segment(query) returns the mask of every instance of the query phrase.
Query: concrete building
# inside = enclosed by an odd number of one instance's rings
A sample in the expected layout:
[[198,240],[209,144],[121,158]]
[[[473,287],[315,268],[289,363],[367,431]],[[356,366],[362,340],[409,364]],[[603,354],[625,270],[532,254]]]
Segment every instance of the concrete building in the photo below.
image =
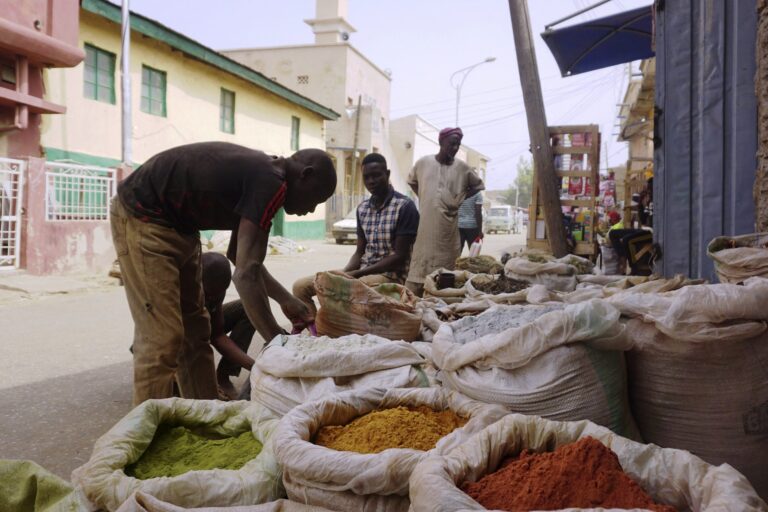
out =
[[[440,129],[416,114],[392,120],[390,124],[390,136],[394,154],[398,167],[405,170],[406,176],[417,160],[424,156],[437,154],[439,150],[438,136]],[[463,144],[457,154],[457,158],[463,160],[478,173],[481,178],[485,180],[489,157]]]
[[[108,222],[108,199],[114,194],[116,183],[123,175],[121,168],[121,94],[118,71],[121,53],[121,8],[104,0],[82,0],[79,15],[80,32],[75,47],[86,56],[83,63],[74,68],[49,70],[46,74],[46,98],[53,103],[67,106],[66,114],[42,120],[38,147],[42,147],[42,154],[28,154],[29,184],[27,202],[27,218],[22,265],[30,272],[42,274],[55,272],[107,268],[114,257]],[[287,155],[301,148],[324,148],[324,121],[338,118],[338,113],[148,18],[131,13],[131,69],[132,161],[134,168],[159,151],[182,144],[210,140],[219,140],[255,147],[272,154]],[[322,238],[325,233],[325,213],[322,206],[306,217],[284,217],[282,210],[274,222],[274,233],[297,238]]]
[[356,30],[348,21],[348,0],[316,0],[316,17],[305,21],[315,33],[315,44],[304,45],[224,50],[222,53],[260,72],[281,84],[295,89],[302,94],[343,114],[337,121],[327,123],[325,136],[326,150],[336,160],[339,176],[337,194],[327,203],[328,225],[341,218],[363,198],[365,190],[357,170],[362,159],[367,153],[376,152],[383,154],[391,165],[393,186],[404,191],[405,177],[410,169],[397,168],[389,135],[390,125],[389,121],[391,77],[389,72],[378,67],[349,42],[349,35]]
[[23,267],[24,250],[23,243],[29,231],[29,224],[39,217],[40,210],[29,208],[27,197],[36,193],[36,182],[29,177],[40,178],[29,165],[29,159],[40,157],[41,124],[44,117],[63,114],[67,110],[63,103],[51,101],[45,94],[44,73],[47,68],[75,66],[84,59],[84,53],[78,42],[78,2],[74,0],[40,0],[33,3],[14,0],[0,0],[0,270]]

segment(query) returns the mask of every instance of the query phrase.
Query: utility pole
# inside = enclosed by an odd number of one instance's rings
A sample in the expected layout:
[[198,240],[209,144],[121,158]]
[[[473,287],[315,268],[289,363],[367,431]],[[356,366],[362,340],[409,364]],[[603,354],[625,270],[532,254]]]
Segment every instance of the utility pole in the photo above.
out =
[[131,107],[130,44],[130,21],[129,0],[122,0],[121,51],[121,93],[122,99],[121,103],[122,123],[122,162],[124,166],[131,166],[132,154],[132,130]]
[[[557,257],[565,256],[568,252],[565,229],[563,221],[553,155],[546,118],[533,41],[527,4],[527,0],[509,0],[509,4],[518,66],[524,100],[536,178],[545,220],[547,237],[553,254]],[[528,228],[535,229],[535,225]]]
[[[358,148],[358,140],[360,120],[361,102],[361,95],[359,95],[357,101],[355,125],[353,140],[353,147],[352,160],[351,175],[350,206],[354,201],[352,197],[357,192],[357,174],[356,170],[358,157],[357,158]],[[352,206],[348,209],[351,210]]]

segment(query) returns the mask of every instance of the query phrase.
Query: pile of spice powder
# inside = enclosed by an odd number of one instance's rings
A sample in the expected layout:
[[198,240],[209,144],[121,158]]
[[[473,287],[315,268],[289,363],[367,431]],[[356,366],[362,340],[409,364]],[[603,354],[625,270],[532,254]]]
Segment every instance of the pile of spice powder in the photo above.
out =
[[395,408],[374,411],[359,417],[345,426],[325,426],[320,429],[315,438],[315,444],[341,451],[349,451],[368,454],[378,453],[391,448],[407,448],[426,451],[434,448],[439,440],[454,430],[463,426],[468,420],[459,416],[451,410],[437,412],[426,406],[410,407],[399,406]]
[[174,477],[190,471],[217,469],[237,470],[251,460],[258,456],[262,449],[262,444],[254,438],[252,432],[247,431],[237,436],[220,439],[211,439],[197,434],[182,426],[173,427],[161,425],[151,443],[139,459],[139,460],[125,468],[125,474],[143,480],[160,477]]
[[624,472],[615,453],[594,438],[586,437],[576,442],[559,447],[554,452],[534,453],[525,450],[517,457],[506,460],[500,469],[474,483],[463,483],[462,490],[487,509],[510,511],[555,510],[566,508],[619,508],[627,509],[638,508],[661,512],[675,512],[672,506],[656,504],[650,496]]

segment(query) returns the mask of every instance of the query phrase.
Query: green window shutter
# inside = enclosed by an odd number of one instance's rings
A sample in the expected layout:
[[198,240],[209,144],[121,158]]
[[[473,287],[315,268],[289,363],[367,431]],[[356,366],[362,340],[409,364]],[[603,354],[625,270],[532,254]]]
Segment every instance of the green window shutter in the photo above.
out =
[[84,96],[87,98],[109,103],[116,104],[115,81],[115,55],[111,53],[91,45],[85,44],[86,57],[84,65]]
[[142,111],[154,115],[165,117],[167,116],[166,101],[166,73],[144,65],[142,68],[141,102],[140,107]]
[[299,151],[300,142],[299,138],[300,128],[300,118],[292,115],[291,122],[291,150],[295,151]]
[[235,92],[221,88],[220,111],[220,131],[227,133],[235,133],[234,119],[235,105]]

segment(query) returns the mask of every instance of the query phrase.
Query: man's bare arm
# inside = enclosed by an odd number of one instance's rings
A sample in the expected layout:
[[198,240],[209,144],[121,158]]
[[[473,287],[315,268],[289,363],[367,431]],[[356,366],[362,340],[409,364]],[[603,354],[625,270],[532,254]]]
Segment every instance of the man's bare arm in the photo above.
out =
[[366,275],[379,274],[387,272],[392,272],[402,268],[410,255],[411,247],[416,239],[414,234],[409,236],[397,236],[394,241],[394,252],[374,264],[359,270],[348,272],[351,276],[358,278]]
[[269,276],[263,264],[266,254],[268,239],[268,233],[246,218],[241,218],[236,236],[236,264],[233,280],[244,306],[247,316],[259,334],[267,341],[284,332],[277,323],[271,311],[269,303],[269,296],[265,280],[265,274]]
[[367,246],[367,240],[363,237],[358,236],[357,241],[357,245],[356,250],[351,257],[348,263],[344,268],[345,272],[355,271],[359,269],[361,264],[361,259],[364,253]]

